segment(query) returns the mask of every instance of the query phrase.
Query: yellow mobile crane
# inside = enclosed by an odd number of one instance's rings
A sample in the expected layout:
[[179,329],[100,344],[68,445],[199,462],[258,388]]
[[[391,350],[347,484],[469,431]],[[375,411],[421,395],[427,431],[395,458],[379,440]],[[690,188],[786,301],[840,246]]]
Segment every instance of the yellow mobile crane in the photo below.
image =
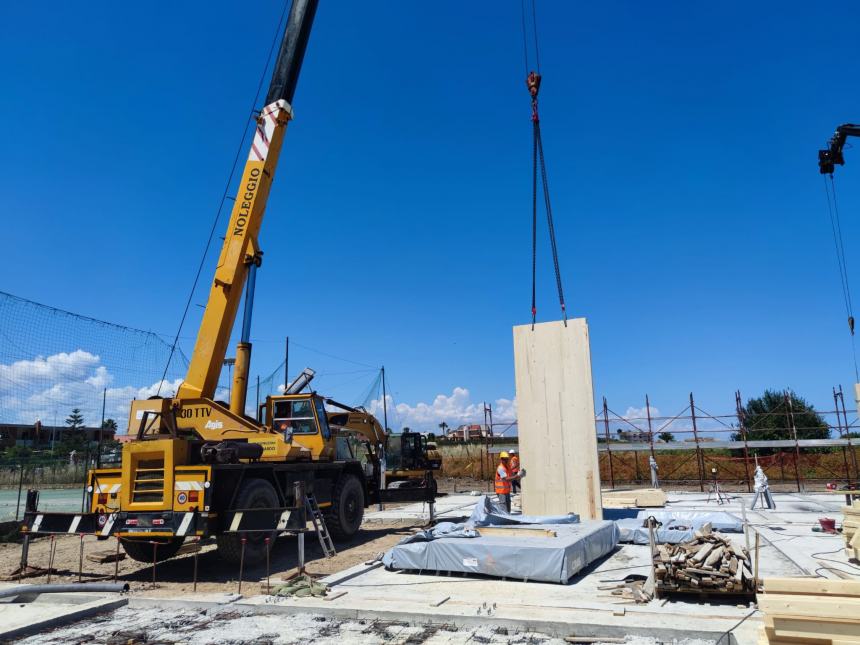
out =
[[[287,126],[293,115],[291,104],[319,0],[293,0],[264,106],[256,120],[256,127],[185,380],[173,397],[136,400],[131,403],[128,429],[135,439],[123,445],[121,467],[90,470],[87,477],[88,513],[39,513],[37,494],[29,497],[23,530],[32,533],[92,533],[101,537],[118,536],[130,557],[145,562],[173,557],[187,536],[216,537],[219,553],[229,560],[239,560],[242,548],[246,562],[261,561],[277,532],[305,529],[305,509],[320,510],[329,532],[336,538],[347,538],[359,531],[365,506],[381,501],[434,500],[435,485],[429,468],[421,488],[386,490],[384,468],[385,434],[370,414],[330,402],[348,415],[326,411],[326,399],[313,391],[302,393],[314,374],[308,369],[288,387],[284,395],[267,397],[255,419],[245,414],[251,346],[250,331],[256,272],[261,262],[258,234]],[[229,405],[214,401],[214,395],[245,286],[245,308]],[[348,455],[338,455],[338,436],[357,433],[369,448],[364,460]],[[299,489],[307,492],[307,499],[297,499]]]

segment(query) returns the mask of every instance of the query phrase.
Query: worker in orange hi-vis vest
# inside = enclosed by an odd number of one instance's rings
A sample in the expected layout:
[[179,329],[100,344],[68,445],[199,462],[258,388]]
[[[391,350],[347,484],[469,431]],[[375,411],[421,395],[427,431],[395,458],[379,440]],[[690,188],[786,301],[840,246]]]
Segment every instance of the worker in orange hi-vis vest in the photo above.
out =
[[500,455],[500,462],[497,468],[495,476],[495,492],[501,504],[503,504],[509,514],[511,510],[511,499],[512,481],[520,476],[513,476],[510,471],[509,454],[503,450]]
[[511,449],[509,452],[510,456],[509,461],[509,468],[510,474],[517,478],[511,480],[512,489],[512,493],[515,494],[519,493],[521,486],[521,482],[518,476],[520,475],[520,462],[517,450]]

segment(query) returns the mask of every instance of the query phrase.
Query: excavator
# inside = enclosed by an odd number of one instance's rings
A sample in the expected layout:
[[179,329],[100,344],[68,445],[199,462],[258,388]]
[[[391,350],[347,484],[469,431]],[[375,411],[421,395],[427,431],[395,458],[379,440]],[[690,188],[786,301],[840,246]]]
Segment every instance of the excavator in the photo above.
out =
[[[120,468],[96,468],[87,473],[88,509],[83,514],[38,512],[38,496],[29,497],[22,530],[26,533],[71,533],[118,537],[130,558],[146,562],[163,560],[176,554],[187,537],[215,538],[219,555],[230,561],[263,561],[279,533],[306,530],[306,508],[323,521],[326,533],[337,539],[351,538],[360,529],[365,507],[375,503],[402,501],[434,501],[436,486],[429,465],[417,486],[398,488],[386,487],[385,451],[388,439],[374,416],[305,390],[314,374],[307,369],[280,395],[266,397],[255,418],[245,414],[251,349],[250,334],[256,275],[263,257],[258,237],[288,124],[293,118],[292,102],[319,0],[293,0],[263,107],[256,116],[254,134],[233,207],[187,373],[174,396],[134,400],[130,406],[128,432],[134,439],[123,445]],[[244,291],[244,307],[229,404],[215,400],[216,388]],[[366,448],[363,457],[337,449],[350,435]]]

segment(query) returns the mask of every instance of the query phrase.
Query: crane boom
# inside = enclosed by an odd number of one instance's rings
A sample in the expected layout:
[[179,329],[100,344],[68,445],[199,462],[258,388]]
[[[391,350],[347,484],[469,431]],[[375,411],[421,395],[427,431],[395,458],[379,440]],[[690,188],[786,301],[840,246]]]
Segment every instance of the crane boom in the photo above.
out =
[[[241,299],[244,285],[260,263],[262,255],[257,240],[288,121],[292,118],[292,101],[317,6],[319,0],[294,0],[292,5],[267,95],[266,104],[257,118],[255,132],[230,218],[207,303],[185,379],[176,393],[178,398],[210,398],[214,396]],[[251,288],[249,288],[249,305],[246,309],[246,322],[236,364],[237,380],[245,380],[231,409],[238,414],[244,414],[244,396],[250,352],[249,333]]]
[[819,151],[819,168],[821,174],[833,174],[836,164],[844,165],[843,147],[848,136],[860,137],[860,125],[847,123],[838,126],[833,136],[828,143],[828,148]]

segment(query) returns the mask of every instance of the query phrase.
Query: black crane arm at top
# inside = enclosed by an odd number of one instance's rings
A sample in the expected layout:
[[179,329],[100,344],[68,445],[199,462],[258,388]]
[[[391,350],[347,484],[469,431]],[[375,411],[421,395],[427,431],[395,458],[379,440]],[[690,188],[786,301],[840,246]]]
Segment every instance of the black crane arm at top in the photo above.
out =
[[819,151],[818,155],[819,161],[820,174],[832,174],[835,168],[835,164],[844,165],[843,147],[848,136],[860,137],[860,125],[847,123],[838,126],[833,136],[829,142],[828,148]]
[[293,0],[286,26],[284,35],[274,67],[265,106],[282,99],[291,104],[300,72],[312,25],[318,4],[318,0]]

